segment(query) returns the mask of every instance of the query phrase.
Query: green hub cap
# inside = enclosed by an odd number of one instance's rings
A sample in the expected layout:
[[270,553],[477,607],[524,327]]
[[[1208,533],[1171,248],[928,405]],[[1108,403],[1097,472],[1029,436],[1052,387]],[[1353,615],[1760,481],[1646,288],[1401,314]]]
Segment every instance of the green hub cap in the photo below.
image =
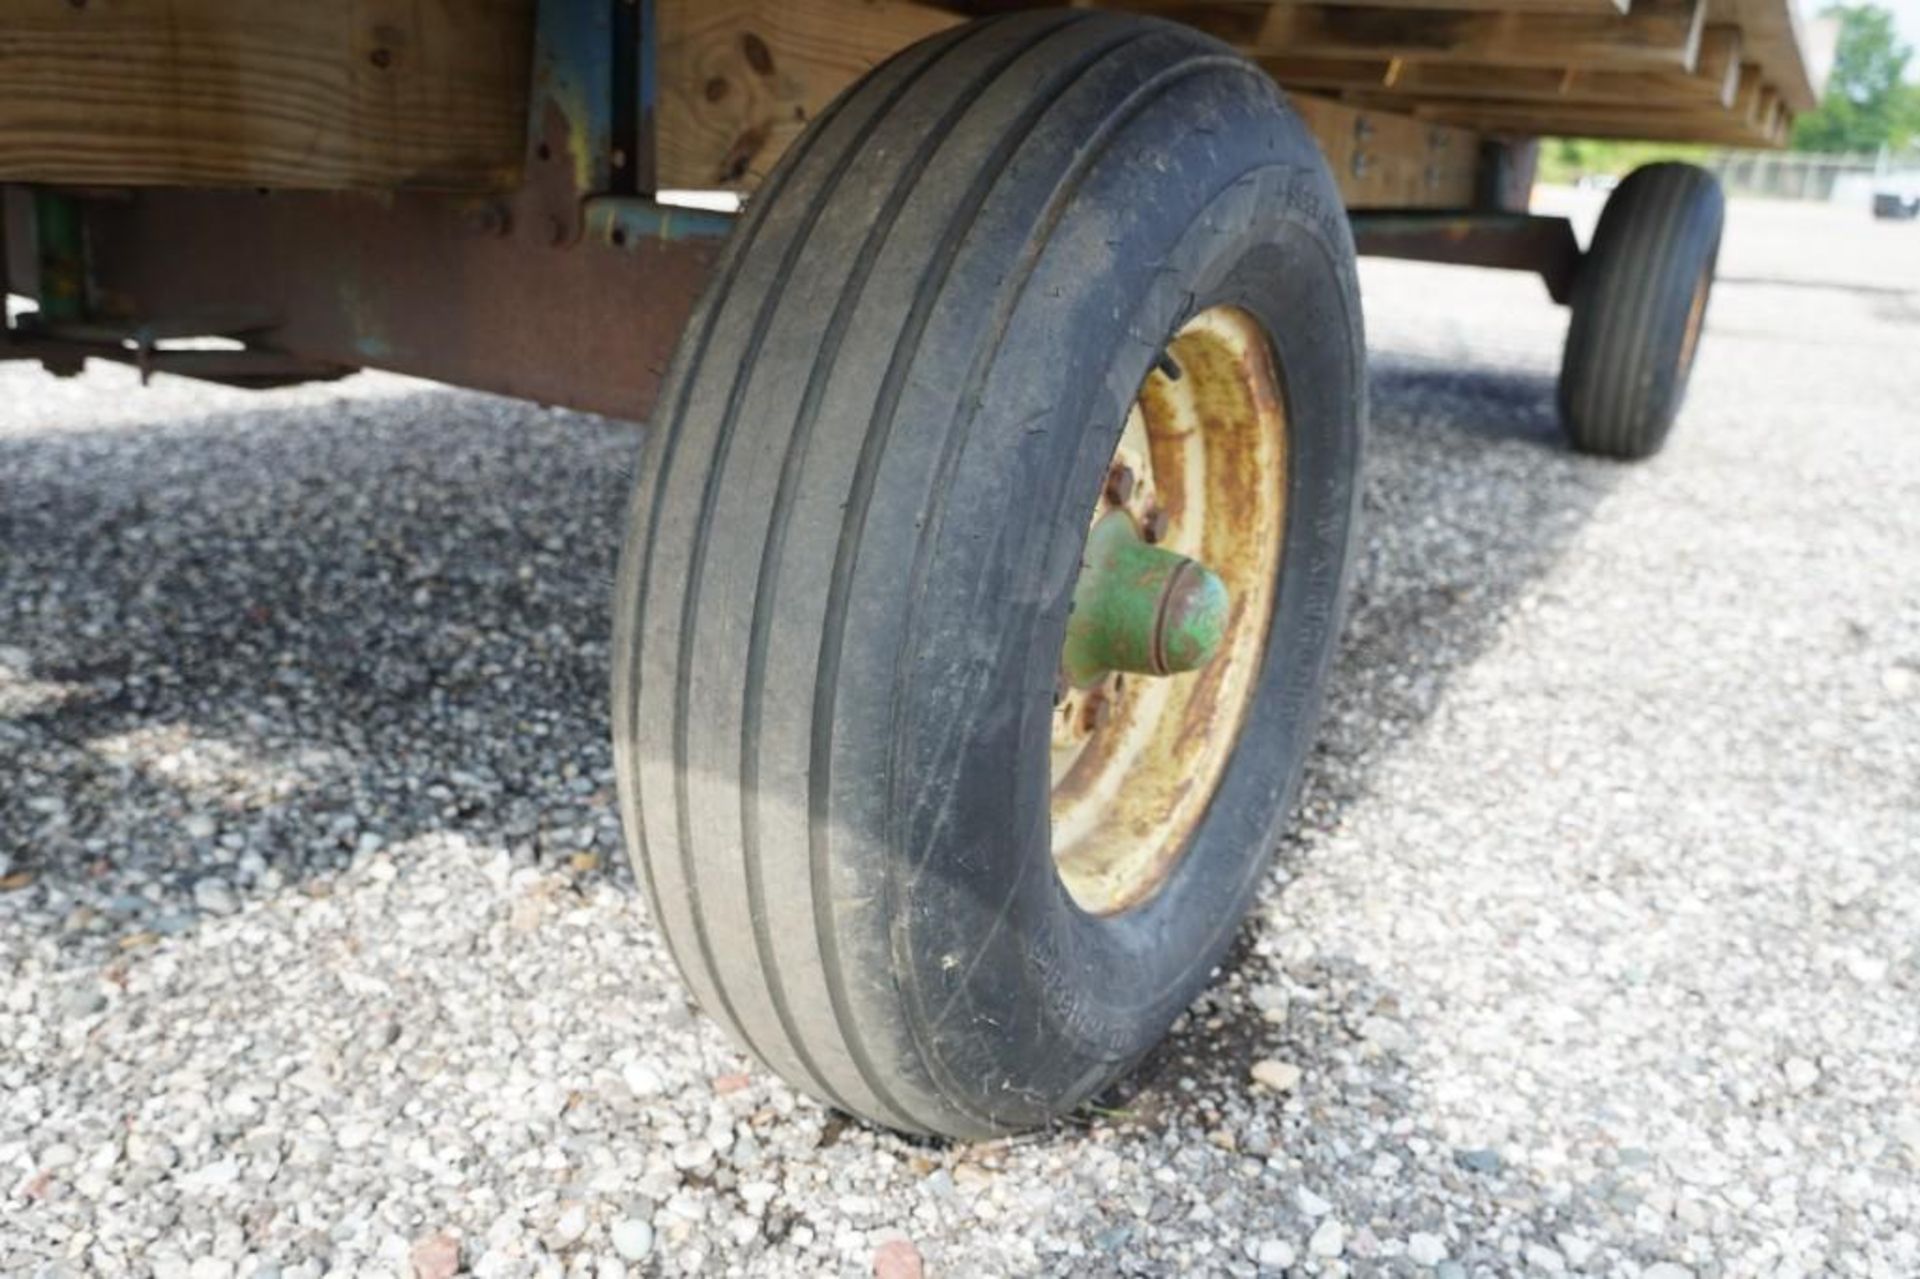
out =
[[1143,542],[1130,516],[1116,510],[1101,518],[1089,532],[1084,564],[1075,589],[1063,653],[1063,668],[1071,684],[1087,686],[1109,672],[1164,676],[1200,669],[1219,651],[1229,616],[1229,597],[1221,579],[1197,560]]

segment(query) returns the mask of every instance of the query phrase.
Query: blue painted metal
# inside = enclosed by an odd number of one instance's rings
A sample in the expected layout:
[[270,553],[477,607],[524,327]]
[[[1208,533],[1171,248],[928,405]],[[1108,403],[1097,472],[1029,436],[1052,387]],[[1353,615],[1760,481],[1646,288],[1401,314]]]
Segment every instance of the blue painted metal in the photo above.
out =
[[553,147],[557,137],[565,152],[556,157],[566,162],[573,189],[580,198],[611,189],[614,170],[616,47],[613,5],[575,0],[541,0],[536,12],[535,59],[529,106],[529,136],[535,146]]
[[656,0],[639,0],[640,22],[639,72],[638,85],[639,96],[638,107],[643,119],[654,110],[658,94],[658,68],[657,64],[658,20]]
[[589,200],[586,205],[586,234],[591,242],[632,250],[649,241],[722,240],[729,234],[734,222],[733,216],[722,212],[663,205],[642,197],[603,196]]
[[656,0],[638,0],[639,18],[637,57],[637,158],[636,171],[640,190],[657,190],[657,149],[656,136],[659,87],[658,70],[658,13]]
[[595,242],[629,249],[649,240],[722,239],[733,223],[726,214],[657,205],[647,198],[655,188],[654,143],[659,89],[657,0],[542,0],[537,11],[535,68],[530,108],[530,171],[536,182],[545,181],[549,200],[544,213],[563,225],[551,242],[562,245],[582,232]]

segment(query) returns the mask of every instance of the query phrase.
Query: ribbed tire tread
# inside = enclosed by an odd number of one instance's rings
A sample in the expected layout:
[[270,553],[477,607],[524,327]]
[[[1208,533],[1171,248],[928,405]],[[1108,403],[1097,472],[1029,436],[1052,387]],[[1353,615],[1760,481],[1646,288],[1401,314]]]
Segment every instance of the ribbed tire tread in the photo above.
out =
[[[901,1087],[900,1043],[861,1014],[860,965],[839,953],[846,911],[862,909],[823,858],[840,637],[861,624],[850,582],[876,466],[888,434],[940,425],[891,421],[888,391],[914,368],[920,326],[941,304],[941,265],[958,254],[984,201],[1026,143],[1071,109],[1090,78],[1125,70],[1147,94],[1185,74],[1257,75],[1218,47],[1168,26],[1110,14],[1044,10],[974,23],[904,51],[837,101],[779,164],[737,228],[669,373],[638,486],[616,590],[615,748],[626,831],[659,927],[699,1003],[762,1060],[827,1103],[913,1131],[988,1131],[990,1123],[953,1109],[936,1086]],[[880,388],[863,430],[821,422],[842,371]],[[875,268],[910,237],[929,276],[910,289]],[[880,371],[871,342],[840,344],[879,323],[902,336]],[[768,695],[778,683],[810,690],[807,716]],[[805,808],[775,809],[768,796],[808,794]],[[978,154],[955,154],[955,137],[979,138]],[[982,116],[1004,117],[1002,128],[967,130]],[[825,636],[815,655],[799,646],[809,632]],[[953,188],[949,200],[927,198],[935,183]],[[1009,263],[1008,297],[1020,285]]]
[[1696,282],[1713,269],[1724,221],[1724,200],[1715,178],[1695,166],[1673,163],[1646,166],[1629,175],[1610,196],[1576,284],[1559,388],[1562,422],[1568,438],[1578,451],[1621,459],[1647,458],[1662,447],[1684,398],[1691,361],[1682,359],[1685,329]]

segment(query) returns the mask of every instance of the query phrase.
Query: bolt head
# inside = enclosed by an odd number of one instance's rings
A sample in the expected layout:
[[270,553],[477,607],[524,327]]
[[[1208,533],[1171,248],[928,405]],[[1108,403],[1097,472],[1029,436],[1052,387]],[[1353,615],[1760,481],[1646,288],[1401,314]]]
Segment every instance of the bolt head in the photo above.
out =
[[1103,693],[1097,691],[1088,697],[1082,713],[1082,727],[1088,732],[1096,732],[1103,728],[1111,721],[1113,710],[1111,702]]

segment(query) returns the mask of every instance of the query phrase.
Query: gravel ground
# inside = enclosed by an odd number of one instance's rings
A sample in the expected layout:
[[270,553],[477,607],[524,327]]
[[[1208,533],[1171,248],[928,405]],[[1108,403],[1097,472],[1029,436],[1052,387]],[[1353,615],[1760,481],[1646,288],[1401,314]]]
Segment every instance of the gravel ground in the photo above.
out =
[[844,1123],[753,1067],[688,1006],[618,854],[605,720],[606,597],[635,430],[387,377],[257,396],[98,370],[72,383],[0,366],[0,1272],[192,1275],[766,1273],[1313,1273],[1719,1275],[1920,1273],[1920,440],[1920,231],[1830,210],[1737,204],[1691,404],[1665,457],[1632,470],[1569,456],[1554,438],[1551,382],[1565,319],[1527,278],[1378,262],[1363,271],[1377,361],[1369,528],[1354,617],[1300,819],[1236,956],[1162,1050],[1114,1097],[1051,1133],[973,1147],[914,1143]]

